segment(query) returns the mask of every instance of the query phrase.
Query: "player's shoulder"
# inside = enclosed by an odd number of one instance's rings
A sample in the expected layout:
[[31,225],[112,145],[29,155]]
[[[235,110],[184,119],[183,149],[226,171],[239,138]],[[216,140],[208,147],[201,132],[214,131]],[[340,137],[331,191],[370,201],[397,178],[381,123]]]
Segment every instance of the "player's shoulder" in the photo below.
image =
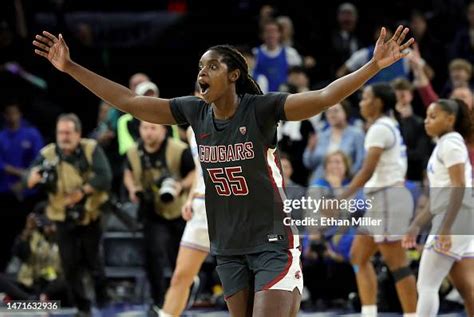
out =
[[243,100],[245,100],[250,103],[256,104],[260,104],[273,103],[277,101],[286,99],[289,94],[288,93],[276,92],[270,92],[261,95],[253,94],[246,94],[244,95]]
[[465,146],[465,141],[461,134],[457,132],[453,131],[445,135],[441,138],[439,143],[443,145],[443,148],[461,147],[464,148]]
[[170,100],[170,106],[173,113],[177,119],[177,122],[182,123],[187,122],[191,124],[192,121],[206,113],[209,106],[204,100],[198,97],[194,96],[185,96],[181,97],[177,97]]
[[200,106],[206,105],[206,102],[201,98],[195,96],[189,95],[191,96],[188,96],[177,97],[170,99],[171,104],[172,103],[179,103],[183,105],[202,105]]
[[378,119],[370,126],[369,130],[371,129],[377,131],[383,131],[385,130],[393,132],[398,126],[398,124],[396,120],[389,117],[383,117]]

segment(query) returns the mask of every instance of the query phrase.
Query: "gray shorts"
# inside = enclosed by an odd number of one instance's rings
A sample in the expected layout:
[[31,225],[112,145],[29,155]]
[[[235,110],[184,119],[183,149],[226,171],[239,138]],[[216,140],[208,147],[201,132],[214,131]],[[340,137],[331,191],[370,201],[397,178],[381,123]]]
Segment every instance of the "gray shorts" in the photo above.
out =
[[377,221],[375,225],[364,225],[359,227],[359,232],[371,235],[376,243],[392,242],[401,240],[408,229],[414,214],[414,204],[413,197],[408,189],[404,187],[397,187],[393,186],[377,190],[377,191],[365,194],[366,198],[372,199],[372,208],[367,210],[364,217]]
[[271,250],[253,254],[229,256],[216,256],[217,261],[217,265],[216,269],[223,286],[225,298],[228,298],[240,291],[246,288],[250,289],[253,284],[254,292],[270,289],[292,291],[297,287],[301,295],[303,291],[303,278],[300,258],[301,252],[297,247],[293,249],[279,250]]

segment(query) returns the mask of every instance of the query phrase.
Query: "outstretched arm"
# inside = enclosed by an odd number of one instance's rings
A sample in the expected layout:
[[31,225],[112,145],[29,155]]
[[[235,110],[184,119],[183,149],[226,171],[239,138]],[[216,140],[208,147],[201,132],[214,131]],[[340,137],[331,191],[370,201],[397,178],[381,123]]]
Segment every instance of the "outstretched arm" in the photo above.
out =
[[360,88],[364,83],[372,77],[380,70],[391,65],[409,54],[403,51],[415,41],[411,38],[403,44],[402,43],[409,29],[399,26],[392,38],[389,41],[385,42],[386,31],[383,27],[376,43],[372,60],[356,71],[333,82],[326,87],[320,90],[313,91],[295,94],[288,96],[284,107],[287,120],[292,121],[300,121],[311,117],[325,110],[332,105],[336,104],[350,95]]
[[46,58],[59,70],[68,74],[104,101],[123,111],[131,114],[139,119],[154,123],[167,124],[175,124],[176,122],[171,112],[169,100],[165,99],[150,97],[138,96],[129,89],[105,78],[91,71],[72,61],[69,54],[69,50],[61,34],[57,37],[43,30],[43,35],[36,35],[35,39],[32,43],[36,46],[35,53]]

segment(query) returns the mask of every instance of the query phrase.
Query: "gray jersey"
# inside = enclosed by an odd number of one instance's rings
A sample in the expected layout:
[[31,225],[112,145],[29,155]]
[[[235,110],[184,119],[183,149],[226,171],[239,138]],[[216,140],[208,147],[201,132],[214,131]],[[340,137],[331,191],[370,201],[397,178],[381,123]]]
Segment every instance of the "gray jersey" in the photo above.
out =
[[276,128],[279,120],[285,120],[283,107],[288,94],[273,93],[264,95],[256,95],[244,94],[234,116],[230,120],[222,121],[214,119],[212,106],[197,97],[181,97],[170,100],[171,110],[178,124],[189,123],[195,132],[199,156],[206,187],[206,205],[212,253],[218,255],[232,255],[254,253],[274,248],[278,249],[294,247],[293,235],[290,229],[282,224],[284,216],[282,202],[284,198],[282,173],[276,145]]

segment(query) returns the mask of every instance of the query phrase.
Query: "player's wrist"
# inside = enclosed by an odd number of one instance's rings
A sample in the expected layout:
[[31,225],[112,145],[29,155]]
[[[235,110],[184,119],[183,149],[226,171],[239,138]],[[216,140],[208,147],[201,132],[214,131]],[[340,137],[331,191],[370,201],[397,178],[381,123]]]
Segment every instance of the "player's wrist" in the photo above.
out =
[[73,75],[75,68],[77,68],[79,65],[70,59],[68,59],[64,62],[64,66],[63,71],[64,72],[70,75]]
[[379,72],[379,71],[384,68],[380,66],[378,62],[378,61],[373,58],[367,63],[367,68],[375,73]]

